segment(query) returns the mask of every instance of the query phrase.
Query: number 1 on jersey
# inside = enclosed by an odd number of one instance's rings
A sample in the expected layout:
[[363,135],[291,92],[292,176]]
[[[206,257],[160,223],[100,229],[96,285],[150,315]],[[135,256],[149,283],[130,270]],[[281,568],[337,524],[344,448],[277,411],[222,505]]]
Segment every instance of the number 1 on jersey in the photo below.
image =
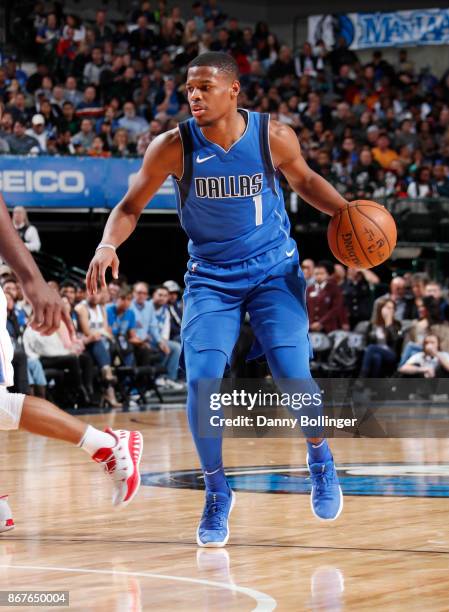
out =
[[262,224],[263,222],[263,216],[262,199],[262,195],[260,194],[258,195],[253,197],[253,199],[255,207],[255,225],[257,226]]

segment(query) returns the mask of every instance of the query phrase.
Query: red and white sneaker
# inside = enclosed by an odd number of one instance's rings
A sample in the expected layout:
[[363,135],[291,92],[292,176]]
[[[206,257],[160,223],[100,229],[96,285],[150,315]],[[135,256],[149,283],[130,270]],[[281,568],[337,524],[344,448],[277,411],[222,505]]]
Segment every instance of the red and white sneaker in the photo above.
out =
[[139,466],[143,449],[143,440],[140,431],[116,430],[106,428],[105,432],[113,436],[116,440],[116,445],[112,448],[100,448],[92,457],[96,462],[104,464],[104,470],[111,476],[114,488],[112,502],[114,506],[122,508],[129,504],[136,494],[140,485],[140,479]]
[[0,496],[0,533],[8,531],[13,529],[15,525],[12,516],[12,512],[10,507],[8,503],[8,495]]

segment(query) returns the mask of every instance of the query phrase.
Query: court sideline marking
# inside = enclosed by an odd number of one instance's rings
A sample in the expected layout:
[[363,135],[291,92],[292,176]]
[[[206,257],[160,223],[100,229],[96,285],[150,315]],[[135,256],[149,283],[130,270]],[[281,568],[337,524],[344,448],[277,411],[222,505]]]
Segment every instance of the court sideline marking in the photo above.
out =
[[277,607],[277,602],[269,595],[251,588],[225,583],[193,578],[143,572],[131,572],[119,570],[106,570],[44,566],[16,565],[5,564],[0,566],[0,568],[12,569],[52,571],[79,573],[84,573],[114,575],[119,575],[131,577],[136,577],[151,578],[163,580],[170,580],[203,585],[226,589],[231,591],[240,593],[249,597],[255,600],[257,604],[252,612],[270,612]]

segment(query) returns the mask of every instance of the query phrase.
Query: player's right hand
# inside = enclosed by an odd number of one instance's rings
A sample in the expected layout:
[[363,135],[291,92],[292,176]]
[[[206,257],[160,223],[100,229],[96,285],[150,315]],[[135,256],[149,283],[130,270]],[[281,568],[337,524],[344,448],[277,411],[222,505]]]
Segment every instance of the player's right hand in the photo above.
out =
[[35,279],[30,282],[23,282],[22,287],[25,296],[32,306],[33,310],[33,314],[30,323],[31,327],[43,335],[51,335],[59,329],[61,321],[65,324],[72,339],[76,337],[72,319],[70,315],[69,309],[56,291],[47,285],[43,280]]
[[98,250],[95,254],[90,263],[86,277],[86,286],[89,296],[97,293],[98,287],[99,285],[101,289],[106,288],[106,281],[105,276],[107,268],[111,267],[113,278],[117,279],[119,272],[119,260],[117,254],[113,249],[105,247]]

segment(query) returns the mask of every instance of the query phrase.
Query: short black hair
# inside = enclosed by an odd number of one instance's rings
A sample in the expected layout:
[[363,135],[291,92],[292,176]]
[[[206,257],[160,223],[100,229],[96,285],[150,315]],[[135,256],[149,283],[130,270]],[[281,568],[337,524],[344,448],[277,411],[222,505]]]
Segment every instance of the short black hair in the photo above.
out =
[[62,282],[60,286],[60,290],[62,290],[66,288],[71,288],[75,290],[76,292],[77,286],[73,281],[67,280],[63,282]]
[[223,52],[207,52],[199,55],[189,63],[188,68],[204,66],[215,67],[220,71],[227,73],[235,79],[239,79],[239,70],[238,65],[234,58],[230,54]]
[[327,273],[331,276],[334,270],[334,266],[332,262],[328,260],[320,260],[315,266],[315,268],[322,268],[326,269]]

